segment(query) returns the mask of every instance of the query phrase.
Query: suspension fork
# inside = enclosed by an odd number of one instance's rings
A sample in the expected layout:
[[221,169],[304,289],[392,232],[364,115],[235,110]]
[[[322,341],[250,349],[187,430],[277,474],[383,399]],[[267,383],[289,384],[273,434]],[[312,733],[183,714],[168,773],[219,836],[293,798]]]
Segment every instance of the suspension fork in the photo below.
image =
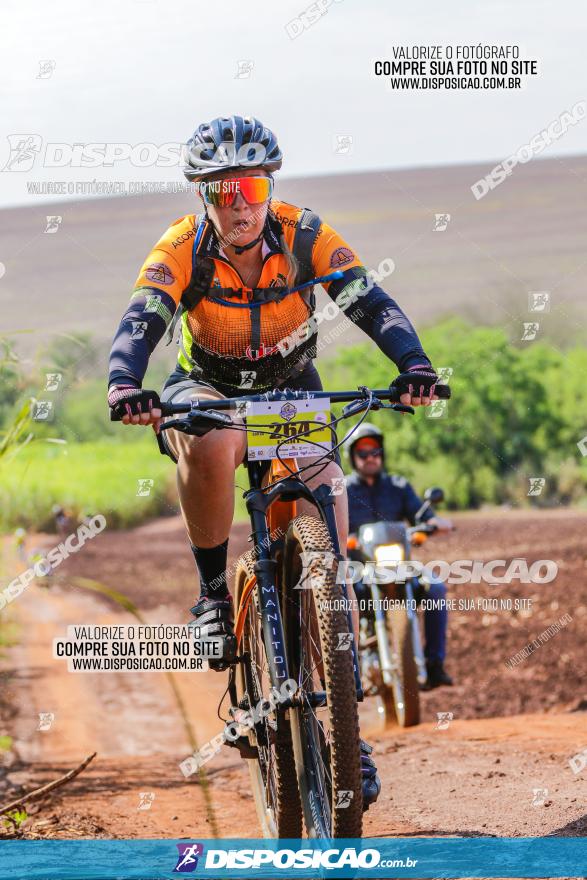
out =
[[[299,497],[304,497],[315,505],[328,529],[337,562],[346,561],[340,550],[333,497],[328,484],[322,484],[313,490],[294,480],[282,482],[280,486],[261,491],[261,471],[258,462],[247,462],[251,489],[244,495],[253,530],[253,542],[257,559],[254,569],[256,575],[264,638],[272,686],[276,686],[289,676],[279,597],[277,589],[277,564],[271,555],[271,537],[267,519],[268,508],[283,494],[286,501]],[[347,610],[348,629],[352,636],[351,646],[354,678],[358,702],[363,700],[363,694],[355,636],[346,580],[341,584]]]
[[247,462],[251,488],[245,495],[246,504],[252,526],[253,546],[256,558],[254,565],[261,616],[264,641],[272,687],[278,688],[282,682],[290,677],[288,666],[279,596],[277,588],[277,561],[271,557],[271,538],[266,513],[268,504],[267,499],[261,489],[261,470],[258,462]]

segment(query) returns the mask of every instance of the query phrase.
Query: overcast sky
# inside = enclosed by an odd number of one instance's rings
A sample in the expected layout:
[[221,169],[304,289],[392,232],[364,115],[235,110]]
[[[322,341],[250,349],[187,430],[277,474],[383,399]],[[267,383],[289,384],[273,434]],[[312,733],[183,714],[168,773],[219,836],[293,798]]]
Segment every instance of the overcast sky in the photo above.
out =
[[[285,26],[308,6],[304,0],[172,3],[159,0],[104,0],[95,5],[72,0],[4,0],[2,15],[0,168],[10,157],[8,134],[35,134],[45,143],[161,143],[184,141],[199,122],[230,113],[254,114],[277,132],[285,157],[283,175],[309,175],[370,169],[499,160],[511,154],[566,109],[587,97],[587,64],[584,42],[586,11],[580,0],[523,0],[495,2],[412,0],[404,4],[370,0],[341,0],[332,3],[323,17],[291,40]],[[523,91],[391,91],[373,72],[373,60],[391,58],[393,44],[519,44],[522,57],[539,61],[539,76],[528,79]],[[39,197],[27,194],[27,182],[48,180],[181,181],[179,168],[134,168],[128,161],[109,168],[42,168],[37,160],[31,171],[0,174],[0,205],[39,203]],[[544,157],[587,152],[587,120],[583,120],[543,153]],[[352,149],[342,154],[333,149],[339,136],[353,136]],[[38,78],[40,60],[52,60],[56,67],[48,78]],[[237,78],[238,61],[252,62],[250,77]]]

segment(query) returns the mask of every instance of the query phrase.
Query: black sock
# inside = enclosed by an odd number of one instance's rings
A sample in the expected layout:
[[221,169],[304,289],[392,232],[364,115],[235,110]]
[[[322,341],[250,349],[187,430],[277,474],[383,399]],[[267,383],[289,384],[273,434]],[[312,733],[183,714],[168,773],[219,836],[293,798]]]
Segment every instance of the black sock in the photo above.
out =
[[212,548],[200,548],[190,545],[198,568],[200,579],[200,596],[220,599],[225,597],[228,593],[226,578],[227,554],[228,538],[221,544]]

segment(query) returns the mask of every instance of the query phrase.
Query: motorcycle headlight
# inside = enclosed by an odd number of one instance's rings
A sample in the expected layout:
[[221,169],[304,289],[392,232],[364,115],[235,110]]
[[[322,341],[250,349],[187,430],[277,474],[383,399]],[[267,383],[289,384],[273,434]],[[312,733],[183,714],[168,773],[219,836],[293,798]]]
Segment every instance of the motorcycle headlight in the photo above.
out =
[[382,564],[399,562],[404,560],[404,547],[400,544],[392,544],[390,545],[381,545],[375,549],[375,561]]

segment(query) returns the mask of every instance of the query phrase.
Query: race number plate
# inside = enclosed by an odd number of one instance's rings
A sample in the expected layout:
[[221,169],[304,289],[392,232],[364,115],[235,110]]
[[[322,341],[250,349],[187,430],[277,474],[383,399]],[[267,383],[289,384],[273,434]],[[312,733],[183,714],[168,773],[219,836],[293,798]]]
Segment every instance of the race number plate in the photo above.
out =
[[332,449],[332,431],[327,427],[330,423],[330,398],[295,401],[253,402],[247,407],[246,420],[248,431],[248,460],[263,460],[276,458],[278,445],[280,458],[302,458],[320,455]]

